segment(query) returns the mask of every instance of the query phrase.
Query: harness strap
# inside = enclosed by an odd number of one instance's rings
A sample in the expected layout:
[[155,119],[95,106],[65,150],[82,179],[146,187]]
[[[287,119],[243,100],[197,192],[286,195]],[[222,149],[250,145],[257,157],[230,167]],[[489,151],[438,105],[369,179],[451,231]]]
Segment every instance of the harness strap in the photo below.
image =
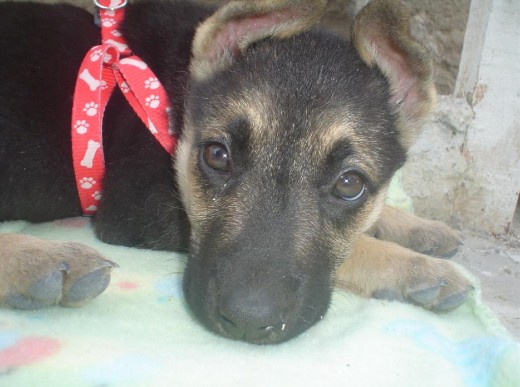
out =
[[169,127],[169,101],[165,90],[150,68],[138,57],[133,55],[118,29],[124,18],[124,6],[127,0],[97,0],[101,22],[102,44],[91,48],[84,58],[79,71],[74,94],[71,128],[72,152],[75,178],[83,214],[89,216],[95,213],[102,195],[102,181],[105,170],[105,164],[103,148],[103,120],[105,109],[115,87],[119,87],[126,99],[138,116],[167,152],[171,153],[175,150],[176,141]]

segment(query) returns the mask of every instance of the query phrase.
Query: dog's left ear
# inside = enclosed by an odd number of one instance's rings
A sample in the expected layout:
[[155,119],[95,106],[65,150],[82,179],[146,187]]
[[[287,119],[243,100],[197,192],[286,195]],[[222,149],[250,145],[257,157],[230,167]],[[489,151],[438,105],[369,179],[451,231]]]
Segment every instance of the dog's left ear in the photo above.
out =
[[194,79],[201,80],[207,78],[216,72],[229,66],[235,58],[245,51],[252,43],[268,37],[283,39],[308,30],[318,22],[325,8],[327,0],[263,0],[253,1],[245,0],[243,1],[233,1],[227,4],[200,25],[196,32],[192,48],[191,74]]
[[394,0],[373,0],[355,17],[352,40],[362,59],[370,66],[378,66],[390,83],[392,98],[390,102],[395,105],[399,116],[399,125],[401,142],[406,149],[414,142],[424,120],[434,106],[435,98],[435,90],[433,82],[433,70],[431,61],[427,51],[411,37],[409,30],[409,16],[407,12],[399,2]]

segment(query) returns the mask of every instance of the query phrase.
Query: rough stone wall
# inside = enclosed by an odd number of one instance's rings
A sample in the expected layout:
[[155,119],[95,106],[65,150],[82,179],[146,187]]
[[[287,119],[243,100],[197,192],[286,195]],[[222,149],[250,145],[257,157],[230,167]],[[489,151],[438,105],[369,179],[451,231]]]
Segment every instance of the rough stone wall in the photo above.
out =
[[[440,1],[424,0],[401,0],[409,10],[411,14],[411,33],[428,48],[432,55],[435,66],[435,77],[438,94],[451,94],[455,84],[466,25],[471,0],[444,0]],[[362,7],[366,4],[369,0],[330,0],[327,9],[322,21],[323,25],[345,36],[349,35],[353,18]],[[214,5],[224,4],[228,0],[196,0],[202,3]]]
[[426,218],[441,220],[459,228],[464,227],[460,217],[455,210],[457,197],[457,190],[463,189],[460,184],[462,175],[474,182],[472,186],[479,187],[478,178],[471,170],[461,152],[465,140],[466,132],[473,118],[473,110],[464,98],[455,98],[451,96],[439,96],[435,109],[424,126],[421,134],[414,145],[410,149],[407,162],[401,170],[401,183],[405,192],[411,197],[415,213]]
[[[466,24],[469,11],[470,0],[445,0],[441,1],[421,0],[401,0],[411,13],[411,31],[415,38],[424,44],[432,55],[435,66],[435,77],[438,94],[451,94],[454,87],[459,65]],[[345,35],[349,33],[352,20],[357,13],[368,1],[364,0],[330,0],[327,12],[323,20],[324,25]]]

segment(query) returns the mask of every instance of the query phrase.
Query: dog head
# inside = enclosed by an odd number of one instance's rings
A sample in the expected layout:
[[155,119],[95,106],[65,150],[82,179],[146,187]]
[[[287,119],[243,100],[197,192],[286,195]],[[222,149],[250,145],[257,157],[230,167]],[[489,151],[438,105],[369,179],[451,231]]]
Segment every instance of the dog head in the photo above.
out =
[[375,0],[356,17],[352,43],[330,34],[311,29],[325,7],[325,0],[252,1],[231,2],[199,26],[193,45],[192,78],[186,101],[185,129],[178,149],[176,165],[182,196],[191,225],[191,249],[184,281],[185,296],[194,314],[208,328],[223,335],[256,343],[275,343],[294,337],[315,323],[326,313],[334,283],[335,269],[349,254],[353,240],[378,218],[392,174],[405,162],[406,151],[433,102],[434,95],[429,60],[423,49],[409,37],[407,14],[393,1]]

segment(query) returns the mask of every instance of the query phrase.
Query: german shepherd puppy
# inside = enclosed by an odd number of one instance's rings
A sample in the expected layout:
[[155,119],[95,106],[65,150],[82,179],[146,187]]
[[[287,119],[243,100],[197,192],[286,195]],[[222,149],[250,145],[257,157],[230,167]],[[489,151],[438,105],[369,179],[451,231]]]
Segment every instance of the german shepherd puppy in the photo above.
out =
[[[256,343],[278,343],[300,334],[325,315],[334,285],[365,296],[399,299],[441,312],[461,305],[472,285],[448,262],[421,254],[441,256],[453,253],[459,244],[457,233],[442,223],[424,220],[383,206],[388,186],[395,171],[404,164],[406,153],[434,102],[431,64],[426,51],[409,36],[407,13],[393,0],[374,0],[356,16],[351,43],[314,27],[326,4],[326,0],[284,0],[232,1],[215,12],[187,2],[152,0],[128,5],[122,31],[133,52],[145,60],[165,85],[174,109],[172,123],[181,139],[172,160],[119,95],[114,95],[105,114],[104,146],[107,166],[103,199],[93,220],[97,236],[106,243],[188,252],[183,293],[194,315],[207,329],[228,337]],[[72,6],[0,2],[0,221],[21,219],[36,222],[81,215],[71,162],[70,118],[74,85],[80,63],[88,49],[99,42],[100,34],[88,12]],[[113,264],[88,247],[76,243],[50,242],[23,235],[0,234],[0,303],[15,308],[37,308],[57,304],[75,307],[99,295],[108,285]]]

